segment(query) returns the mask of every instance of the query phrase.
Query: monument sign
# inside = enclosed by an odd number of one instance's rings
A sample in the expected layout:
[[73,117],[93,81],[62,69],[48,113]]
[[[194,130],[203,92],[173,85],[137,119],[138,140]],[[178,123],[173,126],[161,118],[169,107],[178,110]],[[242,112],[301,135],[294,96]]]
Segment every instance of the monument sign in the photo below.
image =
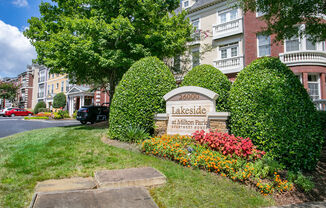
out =
[[215,92],[204,88],[192,86],[187,86],[175,89],[166,94],[164,98],[166,101],[166,114],[156,114],[156,123],[160,132],[157,134],[163,134],[165,133],[171,135],[176,134],[185,135],[189,135],[193,133],[198,130],[207,130],[212,128],[212,119],[220,121],[225,125],[220,126],[222,131],[227,131],[225,122],[230,113],[224,112],[216,113],[216,100],[218,96]]

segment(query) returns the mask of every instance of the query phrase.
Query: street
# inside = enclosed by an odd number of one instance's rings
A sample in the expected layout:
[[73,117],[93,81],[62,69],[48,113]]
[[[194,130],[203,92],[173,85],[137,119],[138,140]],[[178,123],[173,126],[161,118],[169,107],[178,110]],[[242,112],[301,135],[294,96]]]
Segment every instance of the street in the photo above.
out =
[[13,117],[15,118],[7,117],[0,117],[0,138],[8,136],[17,133],[31,130],[36,129],[53,127],[68,126],[79,125],[80,123],[79,121],[73,120],[23,120],[23,117]]

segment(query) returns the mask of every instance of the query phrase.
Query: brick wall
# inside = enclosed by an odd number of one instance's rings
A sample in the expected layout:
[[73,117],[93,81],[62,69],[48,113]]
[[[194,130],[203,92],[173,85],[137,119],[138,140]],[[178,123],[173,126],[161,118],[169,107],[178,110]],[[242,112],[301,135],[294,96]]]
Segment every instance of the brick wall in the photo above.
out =
[[[257,18],[255,13],[251,12],[247,12],[244,16],[244,46],[245,62],[245,66],[247,66],[248,65],[258,57],[257,52],[257,33],[261,31],[263,29],[262,28],[266,27],[266,23]],[[275,39],[275,35],[271,35],[271,56],[278,57],[280,53],[284,53],[284,48],[283,43],[273,43]]]

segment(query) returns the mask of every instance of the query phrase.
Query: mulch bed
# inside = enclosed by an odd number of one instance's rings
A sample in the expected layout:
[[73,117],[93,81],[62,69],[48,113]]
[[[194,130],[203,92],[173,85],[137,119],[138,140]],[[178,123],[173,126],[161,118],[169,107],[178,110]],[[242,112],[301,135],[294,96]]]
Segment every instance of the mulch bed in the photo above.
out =
[[315,201],[325,201],[326,199],[326,144],[324,144],[324,147],[321,153],[321,157],[319,162],[318,163],[316,168],[314,172],[304,173],[304,175],[312,177],[315,184],[315,188],[309,192],[307,193],[301,190],[296,189],[290,193],[279,194],[275,194],[274,197],[278,205],[296,204],[299,203]]

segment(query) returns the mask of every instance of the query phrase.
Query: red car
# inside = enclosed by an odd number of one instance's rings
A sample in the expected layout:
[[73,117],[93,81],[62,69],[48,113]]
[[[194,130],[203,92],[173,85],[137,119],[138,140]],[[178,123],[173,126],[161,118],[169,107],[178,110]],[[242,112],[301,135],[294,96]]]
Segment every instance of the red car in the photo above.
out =
[[33,113],[29,111],[22,109],[18,108],[14,108],[10,110],[5,112],[4,116],[12,116],[10,117],[19,116],[29,116],[33,115]]

